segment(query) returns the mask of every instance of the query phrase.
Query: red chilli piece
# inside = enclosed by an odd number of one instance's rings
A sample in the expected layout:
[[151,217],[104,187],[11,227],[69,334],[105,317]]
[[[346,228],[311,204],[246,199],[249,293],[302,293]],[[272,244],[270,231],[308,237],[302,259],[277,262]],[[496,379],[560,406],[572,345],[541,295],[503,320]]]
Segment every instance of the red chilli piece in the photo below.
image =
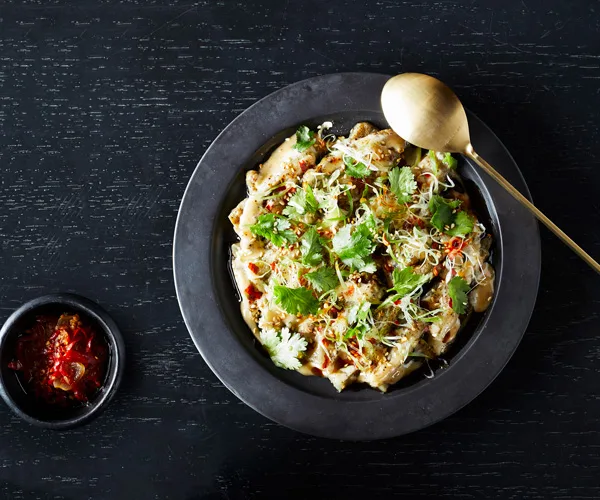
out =
[[467,241],[459,237],[454,237],[445,244],[445,251],[448,255],[448,259],[453,259],[462,252],[462,250],[467,243]]
[[250,301],[255,301],[261,298],[263,293],[258,290],[253,284],[250,284],[245,290],[245,292],[247,296]]

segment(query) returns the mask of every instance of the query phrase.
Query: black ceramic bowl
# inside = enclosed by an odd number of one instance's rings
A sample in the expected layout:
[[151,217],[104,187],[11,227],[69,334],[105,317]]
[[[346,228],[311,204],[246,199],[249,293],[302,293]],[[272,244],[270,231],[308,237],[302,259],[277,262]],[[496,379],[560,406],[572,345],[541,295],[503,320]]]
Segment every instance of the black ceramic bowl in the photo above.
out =
[[[105,409],[115,394],[122,379],[125,353],[123,338],[116,324],[104,309],[90,300],[73,294],[54,294],[40,297],[27,302],[14,312],[7,320],[0,331],[0,394],[12,411],[31,424],[52,429],[67,429],[86,423]],[[109,349],[108,363],[105,377],[102,387],[91,401],[84,406],[72,408],[52,408],[37,401],[24,390],[17,372],[7,367],[14,355],[18,336],[31,326],[37,316],[43,314],[61,314],[66,312],[75,312],[98,332],[103,334]]]
[[[317,77],[293,84],[266,97],[249,108],[229,124],[208,149],[192,176],[181,204],[174,239],[174,271],[177,294],[183,316],[194,342],[211,369],[236,396],[264,415],[291,428],[314,435],[353,440],[366,440],[396,436],[423,428],[455,412],[477,396],[500,372],[516,348],[527,326],[536,299],[540,269],[540,241],[536,219],[496,183],[464,157],[459,160],[459,170],[479,216],[495,239],[492,261],[496,271],[496,290],[494,299],[485,314],[473,316],[444,358],[448,364],[432,364],[434,378],[425,377],[426,370],[421,370],[395,384],[386,395],[366,387],[354,386],[338,394],[326,378],[310,377],[277,368],[258,346],[242,317],[234,284],[229,275],[229,253],[231,245],[237,238],[228,219],[229,212],[246,196],[245,173],[265,160],[273,149],[302,124],[314,127],[327,120],[333,122],[335,134],[346,134],[358,121],[368,121],[380,127],[388,126],[380,106],[381,91],[390,76],[365,73],[346,73]],[[518,189],[528,196],[527,186],[514,160],[493,132],[472,113],[467,113],[472,141],[479,153]]]

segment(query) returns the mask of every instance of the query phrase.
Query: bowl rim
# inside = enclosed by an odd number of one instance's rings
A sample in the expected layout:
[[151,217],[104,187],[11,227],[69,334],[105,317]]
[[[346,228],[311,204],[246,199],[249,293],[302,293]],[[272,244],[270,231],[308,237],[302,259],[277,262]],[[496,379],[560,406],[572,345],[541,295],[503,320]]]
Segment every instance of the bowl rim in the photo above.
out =
[[[259,150],[280,131],[331,113],[346,112],[365,110],[380,113],[379,94],[389,75],[369,73],[337,73],[303,80],[276,91],[254,104],[238,116],[219,134],[200,160],[189,181],[179,209],[174,235],[173,262],[176,293],[184,321],[193,340],[208,366],[232,393],[261,414],[292,429],[318,436],[354,440],[369,440],[397,436],[426,427],[452,414],[477,397],[498,375],[512,356],[524,334],[535,304],[541,268],[541,245],[537,221],[484,173],[477,173],[489,193],[500,220],[499,242],[503,253],[503,266],[495,297],[499,309],[494,316],[495,325],[485,319],[478,328],[477,349],[470,348],[457,357],[456,363],[436,378],[436,390],[426,395],[414,385],[402,391],[402,396],[390,393],[385,399],[370,401],[342,401],[305,392],[289,384],[262,366],[237,341],[220,309],[220,299],[213,282],[214,230],[224,198],[248,158]],[[468,113],[472,135],[480,153],[491,160],[503,175],[530,197],[524,178],[507,149],[490,129],[472,113]],[[407,400],[415,405],[397,412]],[[517,312],[510,311],[510,305],[516,306]],[[499,330],[502,336],[492,336]]]
[[66,306],[76,312],[80,312],[94,319],[100,326],[105,336],[111,350],[111,359],[103,388],[96,398],[86,406],[80,414],[76,416],[57,420],[46,420],[34,417],[24,411],[12,396],[6,385],[2,370],[0,370],[0,395],[10,409],[17,415],[29,423],[39,427],[56,430],[70,429],[88,422],[100,414],[108,405],[115,395],[122,381],[125,363],[125,350],[124,339],[118,326],[106,310],[95,302],[85,297],[71,293],[54,293],[34,298],[26,302],[16,309],[6,320],[0,330],[0,352],[5,346],[7,341],[13,333],[12,329],[17,322],[28,315],[34,314],[36,309],[53,304]]

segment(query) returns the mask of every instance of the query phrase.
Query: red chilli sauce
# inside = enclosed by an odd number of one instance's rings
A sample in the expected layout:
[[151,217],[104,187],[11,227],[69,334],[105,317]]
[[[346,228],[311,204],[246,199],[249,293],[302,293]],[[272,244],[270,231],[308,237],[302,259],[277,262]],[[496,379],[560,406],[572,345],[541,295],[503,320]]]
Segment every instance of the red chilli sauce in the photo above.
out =
[[82,323],[78,315],[64,314],[59,317],[55,316],[38,316],[33,326],[18,338],[14,358],[7,366],[21,373],[25,389],[38,399],[52,405],[69,406],[85,404],[93,397],[102,385],[105,376],[108,357],[108,348],[104,337],[89,326]]

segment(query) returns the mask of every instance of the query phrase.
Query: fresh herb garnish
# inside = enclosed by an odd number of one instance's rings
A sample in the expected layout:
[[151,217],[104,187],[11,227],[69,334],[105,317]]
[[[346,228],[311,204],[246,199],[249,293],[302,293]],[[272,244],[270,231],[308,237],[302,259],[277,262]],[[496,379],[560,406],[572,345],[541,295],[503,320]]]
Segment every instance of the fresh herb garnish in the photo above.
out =
[[371,233],[375,232],[377,228],[377,221],[376,221],[372,211],[369,208],[368,215],[365,216],[363,221],[361,225],[365,226]]
[[432,150],[428,150],[428,156],[431,161],[430,160],[430,165],[435,176],[439,175],[438,174],[438,165],[439,161],[437,157],[436,152]]
[[293,147],[298,151],[303,152],[307,149],[314,145],[316,141],[315,133],[306,126],[302,125],[297,129],[296,134],[296,143]]
[[458,236],[463,238],[473,230],[474,226],[474,219],[470,215],[463,211],[460,211],[455,214],[454,220],[447,231],[446,229],[445,233],[451,236]]
[[376,247],[371,230],[369,228],[369,221],[359,225],[351,232],[352,226],[348,225],[339,230],[332,240],[333,250],[346,265],[359,271],[372,273],[376,271],[376,267],[371,255],[374,251]]
[[319,205],[314,195],[312,188],[308,185],[303,189],[298,189],[290,199],[286,207],[283,211],[283,214],[295,219],[297,219],[308,213],[315,213],[319,207]]
[[411,199],[411,195],[417,190],[417,184],[410,167],[396,167],[389,172],[389,180],[392,192],[396,195],[399,203],[408,203]]
[[413,267],[407,267],[401,270],[395,269],[392,274],[393,284],[394,286],[388,291],[394,291],[395,293],[393,300],[398,300],[414,291],[418,287],[426,283],[431,279],[431,275],[427,274],[428,275],[415,274]]
[[316,290],[320,293],[325,293],[337,287],[340,283],[337,276],[336,272],[331,268],[324,266],[312,272],[306,274],[305,276],[314,288]]
[[448,200],[438,195],[433,195],[429,203],[429,209],[432,214],[431,223],[435,228],[442,232],[452,224],[454,217],[453,211],[461,205],[460,200]]
[[306,339],[301,336],[297,333],[290,335],[289,328],[283,328],[279,333],[273,329],[262,330],[260,334],[260,341],[276,366],[287,369],[299,369],[301,364],[298,358],[306,351],[308,345]]
[[315,266],[321,263],[323,259],[322,256],[322,248],[321,239],[314,227],[310,227],[302,237],[300,242],[301,248],[302,262],[304,265]]
[[451,153],[445,153],[444,159],[443,161],[448,167],[452,169],[456,169],[458,164],[458,163],[457,159],[453,157]]
[[319,301],[315,298],[310,290],[304,287],[294,288],[290,288],[278,285],[274,287],[273,293],[277,304],[290,314],[297,314],[299,313],[304,315],[317,313],[319,305]]
[[414,159],[413,166],[417,166],[421,161],[422,157],[422,148],[418,147],[416,147],[415,150],[415,155]]
[[415,352],[417,351],[410,353],[409,352],[408,357],[410,357],[421,358],[432,359],[431,356],[421,352]]
[[367,301],[359,305],[355,306],[351,308],[348,314],[348,318],[347,319],[349,324],[358,323],[364,321],[369,317],[371,309],[371,303]]
[[297,236],[290,228],[290,221],[283,217],[275,214],[264,214],[259,216],[256,224],[250,226],[250,229],[253,234],[269,239],[275,246],[282,246],[288,243],[293,243],[297,240]]
[[346,192],[348,204],[348,213],[350,214],[354,214],[354,204],[352,194],[350,190],[347,190]]
[[474,219],[465,212],[456,210],[461,204],[461,200],[448,200],[438,195],[433,195],[429,203],[429,208],[432,214],[431,223],[438,230],[452,236],[457,236],[464,237],[473,230],[474,224]]
[[354,326],[346,331],[343,338],[348,339],[354,337],[360,339],[364,338],[364,335],[372,328],[372,321],[371,302],[365,302],[358,306],[354,306],[349,312],[348,317],[348,323]]
[[454,311],[459,314],[463,314],[466,312],[467,300],[468,300],[467,293],[470,289],[469,285],[462,277],[456,276],[448,282],[448,291],[451,301],[451,306]]
[[430,315],[422,315],[415,318],[419,321],[427,323],[435,323],[440,321],[441,317],[440,316]]
[[361,203],[366,200],[367,196],[369,192],[369,186],[367,185],[366,184],[361,195],[360,202],[361,200]]
[[348,156],[344,156],[344,161],[346,174],[352,177],[357,178],[365,178],[369,176],[372,172],[363,162],[359,162]]

